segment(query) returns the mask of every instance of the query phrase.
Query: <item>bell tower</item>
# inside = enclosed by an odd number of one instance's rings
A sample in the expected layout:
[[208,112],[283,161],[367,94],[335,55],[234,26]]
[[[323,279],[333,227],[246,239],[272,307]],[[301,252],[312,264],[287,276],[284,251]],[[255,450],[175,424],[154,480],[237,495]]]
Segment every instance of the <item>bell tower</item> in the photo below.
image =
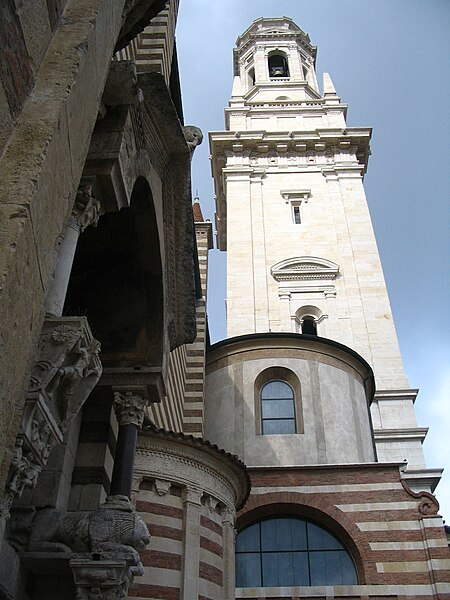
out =
[[343,344],[363,357],[374,370],[377,392],[370,408],[377,454],[379,462],[407,461],[406,479],[415,489],[434,489],[441,471],[426,469],[421,445],[427,430],[417,426],[413,404],[418,390],[410,390],[404,371],[391,310],[363,184],[370,151],[371,128],[348,127],[346,121],[347,105],[341,102],[329,75],[325,73],[320,93],[315,70],[316,50],[309,38],[290,18],[258,18],[237,40],[234,52],[234,78],[231,99],[225,111],[225,130],[209,133],[216,198],[216,223],[218,247],[227,252],[227,330],[229,337],[252,334],[291,333],[327,339]]

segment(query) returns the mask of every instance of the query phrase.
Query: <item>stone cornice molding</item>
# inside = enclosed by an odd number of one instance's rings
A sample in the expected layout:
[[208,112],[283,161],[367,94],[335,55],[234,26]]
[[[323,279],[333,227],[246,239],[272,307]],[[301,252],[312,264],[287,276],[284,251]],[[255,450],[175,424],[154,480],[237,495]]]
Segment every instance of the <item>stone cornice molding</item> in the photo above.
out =
[[415,440],[423,442],[428,432],[428,428],[418,427],[413,428],[407,428],[385,429],[374,429],[374,437],[375,441],[379,442],[384,441],[390,442],[400,440]]
[[143,473],[145,478],[159,479],[164,478],[185,488],[192,488],[192,482],[196,482],[203,492],[213,496],[227,506],[234,505],[237,499],[237,489],[224,477],[220,475],[220,466],[212,467],[199,461],[193,456],[185,452],[171,452],[162,444],[156,444],[146,448],[138,447],[136,453],[136,467]]
[[317,257],[304,256],[286,259],[271,267],[271,273],[275,280],[279,282],[286,281],[327,280],[334,280],[339,273],[339,265],[331,261]]
[[280,193],[287,204],[291,201],[303,201],[307,202],[311,196],[311,192],[308,188],[303,190],[280,190]]
[[374,400],[390,401],[391,400],[397,401],[400,400],[407,400],[415,402],[416,398],[418,394],[419,390],[414,388],[412,389],[390,390],[377,390],[375,394]]
[[160,432],[153,436],[151,431],[144,431],[139,435],[136,454],[135,472],[144,477],[169,481],[185,487],[197,487],[204,493],[216,498],[226,506],[231,507],[240,507],[245,500],[249,491],[249,482],[245,469],[232,462],[226,453],[221,453],[212,446],[191,443],[190,438],[178,439],[171,437],[164,438]]

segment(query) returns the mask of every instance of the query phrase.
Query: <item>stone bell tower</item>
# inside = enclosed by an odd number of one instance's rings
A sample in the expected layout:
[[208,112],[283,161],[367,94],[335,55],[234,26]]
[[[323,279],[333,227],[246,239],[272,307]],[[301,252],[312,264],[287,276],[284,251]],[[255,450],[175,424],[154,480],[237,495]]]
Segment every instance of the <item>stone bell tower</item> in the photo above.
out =
[[229,337],[249,334],[286,332],[314,335],[341,343],[360,354],[374,370],[377,391],[370,407],[378,462],[408,461],[405,477],[413,489],[434,489],[441,471],[426,469],[421,445],[427,430],[417,426],[413,404],[418,390],[410,389],[404,372],[391,310],[363,185],[370,152],[371,129],[366,127],[348,127],[346,123],[347,104],[342,104],[329,75],[325,73],[320,93],[315,69],[316,50],[308,36],[289,18],[259,18],[238,38],[234,54],[234,79],[231,99],[225,111],[226,130],[209,133],[217,207],[216,224],[219,249],[227,251],[227,321]]

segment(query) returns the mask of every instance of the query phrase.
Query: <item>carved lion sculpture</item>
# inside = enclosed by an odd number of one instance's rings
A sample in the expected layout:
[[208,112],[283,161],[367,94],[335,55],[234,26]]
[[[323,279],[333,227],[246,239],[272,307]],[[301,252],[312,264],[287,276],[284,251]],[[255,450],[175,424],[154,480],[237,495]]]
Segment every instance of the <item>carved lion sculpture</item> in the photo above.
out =
[[150,541],[150,534],[144,521],[134,512],[110,508],[107,503],[97,510],[86,512],[62,513],[54,509],[44,509],[37,514],[33,523],[28,549],[32,551],[80,552],[101,553],[110,552],[138,559],[138,551],[144,550]]

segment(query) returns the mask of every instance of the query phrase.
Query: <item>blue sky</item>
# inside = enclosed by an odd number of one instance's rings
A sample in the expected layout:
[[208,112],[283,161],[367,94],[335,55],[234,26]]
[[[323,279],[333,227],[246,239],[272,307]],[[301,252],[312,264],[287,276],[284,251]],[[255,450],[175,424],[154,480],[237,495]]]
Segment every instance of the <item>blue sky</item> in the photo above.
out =
[[[446,440],[450,431],[450,213],[449,208],[450,174],[450,2],[446,0],[270,0],[181,0],[177,32],[185,122],[199,126],[205,132],[224,129],[223,111],[230,97],[232,81],[232,51],[237,37],[258,17],[289,16],[310,35],[312,43],[318,46],[317,70],[319,82],[324,71],[329,72],[342,102],[349,104],[347,125],[373,127],[372,150],[365,186],[407,374],[411,387],[421,390],[415,405],[419,425],[431,427],[424,446],[428,467],[446,467],[445,476],[436,491],[444,518],[450,523],[450,443]],[[225,337],[225,253],[214,250],[210,254],[208,314],[212,342]],[[193,168],[193,190],[198,189],[204,215],[213,221],[214,203],[207,139],[195,154]]]

